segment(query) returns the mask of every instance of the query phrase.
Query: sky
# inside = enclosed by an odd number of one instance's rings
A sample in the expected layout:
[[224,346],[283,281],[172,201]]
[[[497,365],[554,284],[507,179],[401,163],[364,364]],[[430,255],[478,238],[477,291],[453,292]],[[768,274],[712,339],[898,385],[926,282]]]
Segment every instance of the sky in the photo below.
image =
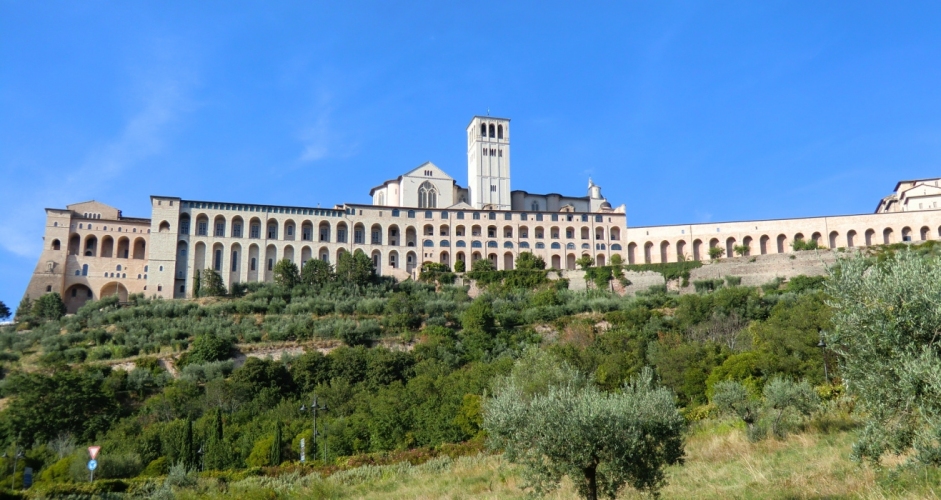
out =
[[41,254],[45,209],[93,199],[120,208],[126,216],[149,217],[149,195],[169,195],[188,199],[316,207],[369,202],[368,189],[430,160],[466,185],[465,128],[474,114],[512,118],[512,189],[584,196],[590,175],[613,205],[626,204],[629,226],[867,213],[903,179],[941,177],[941,20],[941,4],[934,2],[484,2],[33,2],[0,0],[0,300],[15,309]]

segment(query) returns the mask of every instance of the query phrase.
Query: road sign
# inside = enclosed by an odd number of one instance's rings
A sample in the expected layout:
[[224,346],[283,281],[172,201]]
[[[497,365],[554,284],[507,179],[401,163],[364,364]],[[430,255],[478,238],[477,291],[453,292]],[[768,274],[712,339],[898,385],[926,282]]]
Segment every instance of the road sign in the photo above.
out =
[[30,467],[26,467],[24,471],[23,482],[24,488],[28,488],[32,486],[33,480],[33,469]]
[[101,448],[100,446],[90,446],[89,445],[88,450],[91,460],[96,460],[98,454]]
[[94,471],[97,467],[98,464],[96,460],[90,460],[87,465],[87,466],[90,471]]

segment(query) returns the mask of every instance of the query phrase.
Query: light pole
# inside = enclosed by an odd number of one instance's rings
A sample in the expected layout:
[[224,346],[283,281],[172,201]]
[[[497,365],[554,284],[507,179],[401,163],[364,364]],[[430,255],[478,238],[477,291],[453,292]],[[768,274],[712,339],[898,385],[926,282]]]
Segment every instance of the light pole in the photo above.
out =
[[[14,448],[13,459],[14,457],[13,473],[11,479],[11,490],[15,490],[15,476],[17,465],[18,460],[24,457],[22,450],[18,448],[16,443],[14,441]],[[1,458],[7,459],[8,455],[5,451]]]
[[[313,420],[313,433],[312,437],[315,456],[316,458],[316,445],[318,433],[317,422],[317,412],[320,411],[326,412],[328,409],[325,403],[321,406],[318,402],[317,396],[315,394],[309,408],[305,405],[301,406],[300,411],[303,413],[307,411],[311,412]],[[323,461],[326,462],[327,456],[327,449],[326,434],[324,437],[324,442]]]
[[825,375],[825,380],[828,385],[830,383],[829,378],[827,360],[826,351],[827,345],[821,335],[821,339],[817,345],[817,347],[821,348],[821,353],[822,353]]

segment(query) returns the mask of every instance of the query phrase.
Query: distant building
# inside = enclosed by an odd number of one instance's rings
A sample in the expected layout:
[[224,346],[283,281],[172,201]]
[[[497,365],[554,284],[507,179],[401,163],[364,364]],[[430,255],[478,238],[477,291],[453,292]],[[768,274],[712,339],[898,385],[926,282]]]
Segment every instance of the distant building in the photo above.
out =
[[151,196],[151,218],[125,218],[118,209],[93,201],[69,205],[64,209],[48,209],[43,250],[25,294],[34,299],[49,291],[61,293],[71,313],[87,301],[117,294],[122,301],[135,292],[166,298],[192,297],[195,271],[210,268],[220,273],[227,287],[240,282],[272,281],[275,262],[286,258],[300,266],[312,258],[335,263],[343,252],[363,251],[372,258],[378,273],[400,279],[416,276],[420,263],[489,260],[499,269],[511,269],[519,252],[533,252],[556,269],[574,269],[578,258],[587,254],[600,266],[617,254],[630,264],[671,262],[707,258],[710,248],[721,248],[725,256],[791,252],[795,240],[814,240],[824,248],[852,247],[941,238],[941,190],[936,179],[899,182],[894,193],[880,202],[875,214],[758,221],[627,227],[625,205],[614,207],[601,194],[601,188],[589,178],[585,197],[511,190],[509,119],[474,116],[467,128],[468,179],[466,188],[430,161],[370,189],[372,204],[341,204],[329,209],[180,199],[172,196]]

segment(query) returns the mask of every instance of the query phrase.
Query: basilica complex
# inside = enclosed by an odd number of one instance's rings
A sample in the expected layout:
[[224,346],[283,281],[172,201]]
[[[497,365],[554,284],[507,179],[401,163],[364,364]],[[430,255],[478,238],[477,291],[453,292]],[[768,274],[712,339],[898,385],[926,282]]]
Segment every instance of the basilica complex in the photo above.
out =
[[166,298],[191,298],[196,270],[211,268],[221,275],[227,288],[238,282],[272,281],[275,262],[286,258],[301,267],[310,258],[335,263],[342,253],[361,250],[372,258],[377,273],[402,280],[415,277],[423,261],[451,264],[489,258],[498,269],[511,269],[519,252],[533,252],[555,269],[574,269],[578,258],[587,254],[603,266],[616,254],[629,264],[659,263],[708,258],[710,248],[720,248],[723,256],[792,253],[794,240],[812,240],[824,248],[852,247],[941,238],[941,178],[898,182],[893,194],[880,200],[874,214],[642,227],[628,227],[625,205],[612,206],[589,178],[586,195],[536,194],[510,188],[510,120],[476,115],[467,127],[467,186],[463,186],[431,161],[370,189],[371,204],[341,204],[330,209],[192,200],[169,196],[151,196],[151,218],[126,218],[120,210],[95,201],[73,204],[62,209],[48,208],[42,252],[25,294],[33,299],[50,292],[60,292],[71,314],[87,301],[117,294],[123,300],[135,293]]

